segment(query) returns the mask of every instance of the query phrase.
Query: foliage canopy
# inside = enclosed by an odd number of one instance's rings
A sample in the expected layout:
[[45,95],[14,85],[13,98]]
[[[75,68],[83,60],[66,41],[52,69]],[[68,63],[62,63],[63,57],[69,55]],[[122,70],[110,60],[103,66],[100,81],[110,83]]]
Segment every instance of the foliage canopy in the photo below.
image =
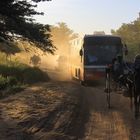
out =
[[112,33],[113,34],[121,36],[123,40],[127,45],[129,49],[129,57],[132,58],[137,54],[140,53],[140,20],[139,18],[134,21],[130,23],[126,24],[124,24],[117,30],[116,31],[114,30],[111,31]]
[[49,25],[45,25],[38,23],[37,24],[33,18],[34,15],[43,15],[43,13],[37,12],[35,8],[37,7],[37,3],[43,1],[51,1],[49,0],[7,0],[0,0],[0,37],[4,38],[6,40],[14,40],[18,38],[21,38],[25,40],[25,39],[36,44],[36,46],[40,48],[44,51],[47,51],[53,53],[53,52],[55,49],[55,48],[52,44],[50,38],[50,29]]

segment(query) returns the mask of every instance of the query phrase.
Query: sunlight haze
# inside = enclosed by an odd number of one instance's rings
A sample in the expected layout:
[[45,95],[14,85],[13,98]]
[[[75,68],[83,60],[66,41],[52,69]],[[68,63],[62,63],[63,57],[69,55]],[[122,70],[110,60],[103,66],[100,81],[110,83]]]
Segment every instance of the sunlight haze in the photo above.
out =
[[95,31],[104,31],[109,34],[111,29],[117,29],[124,23],[129,23],[137,18],[140,11],[140,1],[138,0],[87,0],[51,0],[53,1],[42,3],[40,3],[38,7],[38,11],[42,11],[45,13],[44,16],[36,16],[35,19],[39,22],[45,24],[49,24],[54,25],[59,22],[65,22],[74,32],[81,33],[85,34],[92,33]]

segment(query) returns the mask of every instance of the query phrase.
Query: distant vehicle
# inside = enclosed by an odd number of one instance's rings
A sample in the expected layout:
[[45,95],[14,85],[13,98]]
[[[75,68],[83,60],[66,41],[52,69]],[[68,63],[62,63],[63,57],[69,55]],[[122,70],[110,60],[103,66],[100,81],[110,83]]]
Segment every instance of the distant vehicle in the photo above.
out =
[[73,40],[71,43],[70,58],[70,64],[71,76],[81,81],[82,84],[97,80],[99,80],[105,76],[105,70],[107,66],[108,65],[112,63],[112,59],[116,57],[119,54],[123,55],[123,46],[121,38],[119,36],[105,35],[86,35],[82,38]]

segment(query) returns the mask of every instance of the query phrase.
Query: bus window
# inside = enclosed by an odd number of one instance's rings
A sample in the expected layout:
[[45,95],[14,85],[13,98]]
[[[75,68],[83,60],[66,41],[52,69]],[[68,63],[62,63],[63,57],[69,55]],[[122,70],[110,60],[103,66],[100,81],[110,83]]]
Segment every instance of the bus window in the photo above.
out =
[[86,66],[87,65],[104,65],[112,62],[112,59],[116,57],[116,55],[120,53],[120,49],[122,49],[118,46],[108,45],[95,45],[97,46],[93,46],[85,50],[85,58],[84,58]]

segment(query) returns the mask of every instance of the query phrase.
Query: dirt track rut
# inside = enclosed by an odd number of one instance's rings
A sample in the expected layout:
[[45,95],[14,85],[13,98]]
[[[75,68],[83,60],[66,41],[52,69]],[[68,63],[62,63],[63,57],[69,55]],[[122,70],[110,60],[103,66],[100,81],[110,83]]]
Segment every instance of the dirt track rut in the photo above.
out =
[[103,86],[99,85],[95,85],[92,87],[83,87],[75,82],[71,82],[61,81],[55,82],[51,81],[51,82],[34,85],[28,88],[22,92],[1,100],[0,101],[0,140],[140,140],[140,120],[135,120],[133,112],[130,107],[129,99],[119,94],[112,93],[111,98],[111,109],[107,109],[106,97],[103,91]]

